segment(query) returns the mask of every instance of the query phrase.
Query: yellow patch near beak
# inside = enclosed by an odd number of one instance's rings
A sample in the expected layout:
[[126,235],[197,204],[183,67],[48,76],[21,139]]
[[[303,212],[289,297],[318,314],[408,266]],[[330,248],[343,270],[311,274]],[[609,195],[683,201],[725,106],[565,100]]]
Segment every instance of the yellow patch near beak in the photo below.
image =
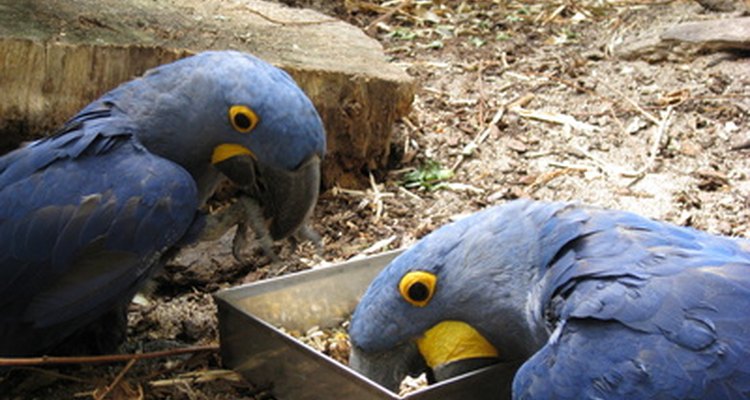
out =
[[213,151],[211,160],[212,164],[216,164],[226,160],[233,157],[241,155],[249,155],[254,158],[255,158],[254,154],[248,148],[238,144],[226,143],[215,147]]
[[429,367],[434,368],[454,361],[473,358],[498,357],[498,351],[476,330],[466,323],[458,321],[444,321],[427,330],[424,335],[416,341],[419,350]]

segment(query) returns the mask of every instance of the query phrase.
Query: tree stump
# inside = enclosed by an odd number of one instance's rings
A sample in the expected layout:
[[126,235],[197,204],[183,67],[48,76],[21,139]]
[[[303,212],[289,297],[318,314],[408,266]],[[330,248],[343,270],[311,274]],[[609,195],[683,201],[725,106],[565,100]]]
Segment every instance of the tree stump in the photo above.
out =
[[250,52],[288,71],[312,100],[323,118],[327,130],[328,154],[323,166],[324,184],[351,187],[367,182],[361,172],[366,168],[378,168],[386,162],[393,122],[409,111],[414,92],[413,80],[404,72],[387,61],[379,43],[351,25],[311,10],[295,9],[271,2],[255,0],[178,0],[164,1],[142,0],[0,0],[0,150],[8,151],[23,141],[51,133],[83,106],[120,83],[139,75],[149,68],[204,50],[213,49],[235,49]]

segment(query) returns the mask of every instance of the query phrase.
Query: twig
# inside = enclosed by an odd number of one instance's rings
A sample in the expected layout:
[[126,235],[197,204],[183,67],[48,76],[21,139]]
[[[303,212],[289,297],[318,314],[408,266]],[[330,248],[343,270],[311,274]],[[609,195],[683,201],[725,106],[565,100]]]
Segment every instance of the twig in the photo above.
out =
[[466,157],[471,155],[475,149],[484,142],[503,117],[507,110],[523,106],[533,99],[534,95],[531,93],[527,93],[505,104],[498,109],[489,123],[480,134],[475,137],[472,141],[465,145],[454,164],[451,168],[451,172],[455,173]]
[[583,148],[576,145],[570,145],[567,151],[568,153],[577,157],[589,159],[607,175],[613,175],[622,174],[622,168],[610,164],[596,156],[591,153]]
[[618,127],[622,135],[625,136],[627,133],[626,129],[624,125],[617,116],[614,109],[612,105],[610,104],[609,108],[608,106],[608,111],[610,115]]
[[645,110],[636,102],[617,89],[609,85],[602,80],[595,78],[599,84],[600,83],[609,90],[617,94],[624,100],[632,106],[636,111],[640,113],[646,118],[653,123],[658,126],[660,125],[661,121]]
[[193,371],[181,374],[178,377],[160,380],[157,380],[149,382],[149,386],[154,387],[164,387],[184,384],[208,382],[222,379],[233,382],[242,382],[241,376],[234,370],[220,370]]
[[334,186],[331,192],[335,195],[342,194],[351,196],[356,197],[362,197],[366,196],[366,192],[365,191],[343,188],[338,186]]
[[578,172],[581,172],[581,170],[577,168],[561,168],[538,176],[530,186],[529,189],[530,192],[534,192],[544,186],[551,181],[561,176]]
[[395,13],[399,12],[409,5],[411,4],[411,0],[405,0],[399,5],[389,10],[389,11],[373,20],[364,30],[366,34],[372,34],[371,30],[379,24],[384,22],[392,17]]
[[287,26],[298,26],[317,25],[321,24],[338,22],[339,20],[333,18],[321,20],[309,21],[284,21],[275,19],[264,14],[254,9],[247,5],[244,5],[245,10],[250,13],[255,15],[269,22],[280,25]]
[[80,356],[62,357],[48,356],[25,358],[0,358],[0,367],[8,367],[31,366],[61,364],[90,364],[103,363],[128,362],[133,359],[138,360],[160,358],[178,355],[202,352],[216,352],[220,349],[218,345],[208,345],[188,347],[146,353],[124,354],[117,354],[94,356]]
[[367,248],[361,251],[353,257],[348,260],[354,260],[364,258],[368,255],[376,253],[381,251],[391,244],[397,239],[397,235],[393,235],[389,237],[376,242]]
[[116,387],[126,374],[138,360],[134,358],[128,362],[125,366],[118,374],[112,382],[105,388],[103,392],[99,393],[94,396],[95,400],[102,400]]
[[565,114],[534,110],[525,109],[520,107],[518,107],[513,110],[522,117],[555,124],[566,125],[579,130],[589,132],[595,132],[599,130],[597,127],[583,122],[578,121],[575,117]]
[[606,174],[611,175],[615,173],[627,178],[636,178],[626,186],[631,186],[644,177],[647,172],[652,168],[661,147],[661,143],[668,127],[673,107],[670,105],[665,113],[664,118],[659,123],[657,129],[654,133],[648,157],[643,166],[637,170],[626,170],[620,167],[614,166],[595,156],[589,152],[582,148],[574,145],[570,146],[573,155],[590,159],[602,169]]
[[401,186],[398,186],[398,191],[415,200],[416,200],[421,203],[423,200],[422,198],[408,190]]
[[632,0],[628,1],[622,0],[624,1],[609,2],[609,6],[620,7],[643,6],[660,6],[670,4],[676,0],[663,0],[659,1],[651,0]]
[[645,163],[639,170],[632,174],[622,173],[623,176],[637,178],[627,186],[631,186],[646,174],[652,167],[660,150],[663,137],[667,130],[673,109],[673,107],[669,106],[666,111],[664,116],[658,125],[658,127],[654,134],[647,161]]
[[572,164],[564,163],[555,161],[551,161],[547,163],[548,166],[553,167],[571,170],[582,172],[586,172],[590,170],[591,168],[592,167],[586,165]]
[[422,89],[427,92],[444,97],[448,97],[451,95],[450,94],[444,91],[428,86],[423,86]]
[[730,146],[730,150],[734,151],[743,150],[750,148],[750,140],[747,140],[745,141],[731,147]]
[[523,107],[527,104],[532,100],[533,100],[535,96],[533,93],[529,92],[519,97],[515,100],[507,104],[506,108],[510,110],[512,110],[519,107]]
[[484,142],[498,122],[502,119],[506,111],[506,106],[501,106],[496,112],[489,124],[484,129],[484,130],[463,148],[456,161],[451,168],[451,172],[455,173],[455,172],[467,156],[471,155],[476,148]]
[[477,69],[477,89],[478,95],[477,106],[478,104],[477,119],[480,126],[485,120],[485,109],[486,103],[484,89],[483,80],[484,66],[483,62],[479,62]]
[[484,189],[471,185],[463,183],[457,182],[446,182],[439,187],[442,189],[446,189],[455,192],[469,192],[475,194],[479,194],[484,193]]
[[562,4],[551,13],[541,24],[543,26],[549,23],[561,13],[564,11],[567,6],[566,4]]
[[382,199],[383,195],[380,191],[376,182],[371,172],[369,172],[369,178],[370,184],[374,194],[374,201],[376,209],[375,217],[375,221],[379,221],[382,215],[384,206]]

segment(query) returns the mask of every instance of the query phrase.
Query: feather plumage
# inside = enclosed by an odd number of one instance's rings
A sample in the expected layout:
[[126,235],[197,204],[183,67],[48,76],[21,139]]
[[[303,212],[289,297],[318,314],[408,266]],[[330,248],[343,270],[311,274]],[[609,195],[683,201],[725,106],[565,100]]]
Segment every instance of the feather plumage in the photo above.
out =
[[[516,374],[513,387],[514,399],[737,399],[750,397],[750,288],[750,241],[725,237],[647,219],[631,213],[563,203],[549,203],[522,200],[484,210],[433,232],[391,263],[371,285],[354,313],[350,332],[354,346],[362,353],[378,354],[413,340],[442,320],[459,320],[471,324],[497,348],[502,362],[524,362]],[[437,274],[438,286],[431,302],[423,308],[412,307],[398,295],[398,279],[411,270],[422,270]]]

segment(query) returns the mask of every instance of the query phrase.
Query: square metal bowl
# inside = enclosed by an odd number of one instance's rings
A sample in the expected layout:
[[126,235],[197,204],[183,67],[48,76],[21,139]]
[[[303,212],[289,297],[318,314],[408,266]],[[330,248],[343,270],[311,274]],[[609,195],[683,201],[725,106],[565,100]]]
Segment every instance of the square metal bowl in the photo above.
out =
[[510,367],[500,364],[474,371],[427,387],[404,396],[391,392],[351,369],[320,353],[277,328],[281,326],[289,330],[305,331],[314,326],[325,328],[338,326],[351,315],[357,303],[372,280],[402,250],[398,250],[361,259],[297,273],[224,290],[215,295],[218,304],[221,353],[224,364],[240,373],[249,381],[262,387],[271,387],[272,394],[281,400],[320,399],[356,399],[360,400],[381,399],[492,399],[509,398],[509,385],[513,375]]

